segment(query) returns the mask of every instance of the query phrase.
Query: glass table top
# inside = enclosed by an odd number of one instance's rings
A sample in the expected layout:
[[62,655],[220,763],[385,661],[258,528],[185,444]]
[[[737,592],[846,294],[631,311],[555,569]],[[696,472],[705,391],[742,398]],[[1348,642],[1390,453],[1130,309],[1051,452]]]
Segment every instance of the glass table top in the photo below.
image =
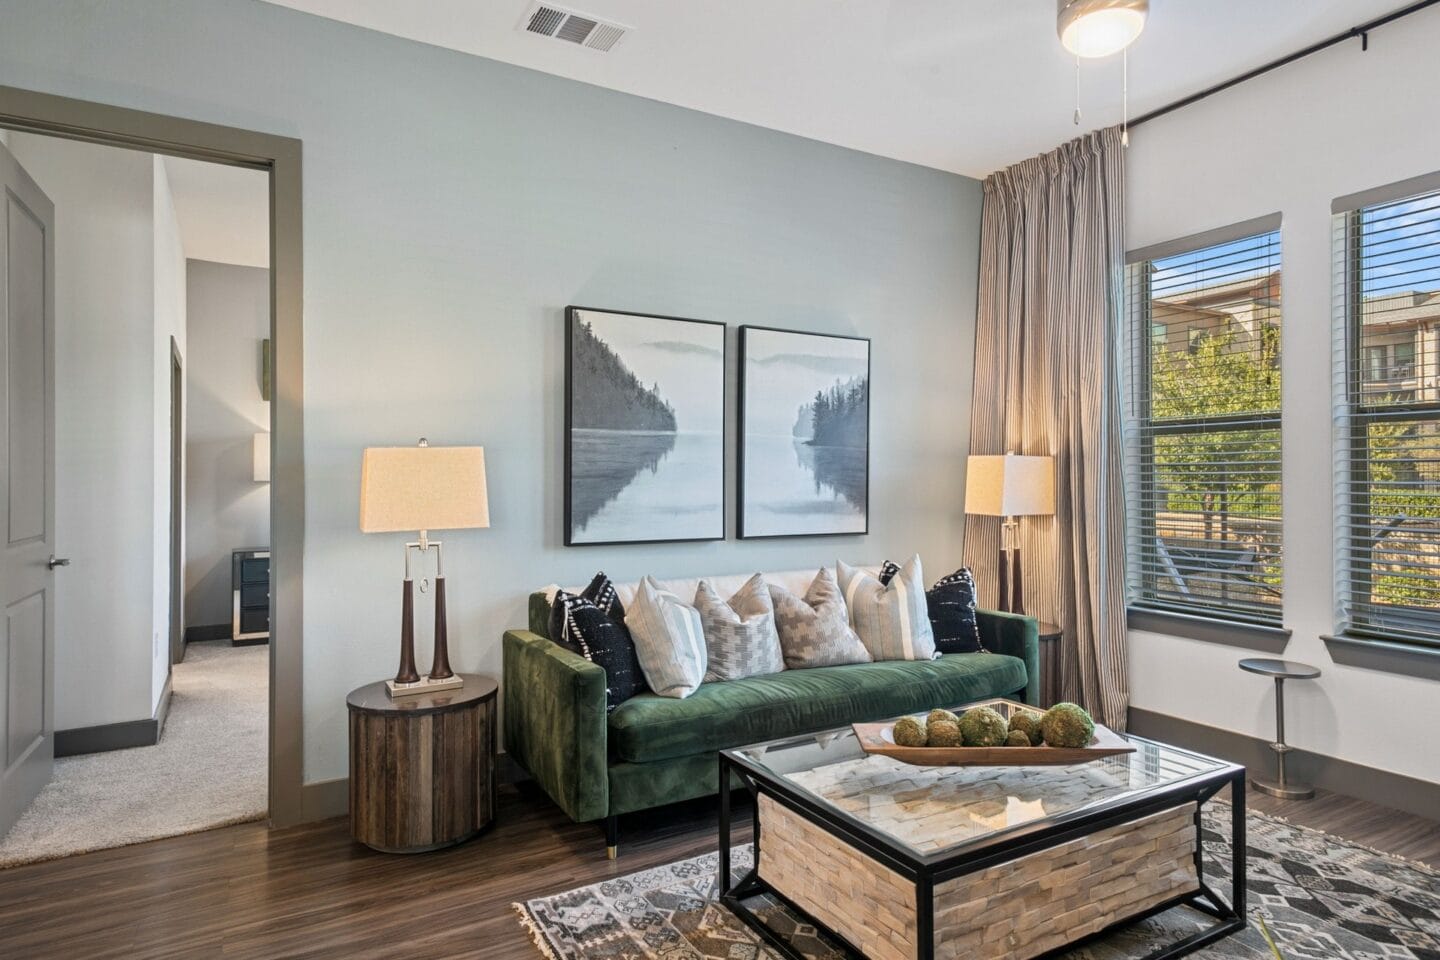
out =
[[[1199,775],[1229,768],[1225,762],[1136,737],[1128,737],[1137,751],[1076,765],[936,767],[918,766],[863,752],[852,729],[846,728],[729,751],[832,809],[853,818],[922,857],[938,855],[1005,831],[1090,810]],[[1003,715],[1025,706],[1008,701],[989,701]]]

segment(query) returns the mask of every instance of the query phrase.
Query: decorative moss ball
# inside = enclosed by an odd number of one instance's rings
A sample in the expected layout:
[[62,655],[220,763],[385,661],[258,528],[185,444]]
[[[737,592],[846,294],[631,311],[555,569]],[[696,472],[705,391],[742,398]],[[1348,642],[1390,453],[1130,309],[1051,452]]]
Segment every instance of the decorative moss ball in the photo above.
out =
[[1031,746],[1039,746],[1043,741],[1040,727],[1042,716],[1037,712],[1026,710],[1016,712],[1009,720],[1008,729],[1012,735],[1017,732],[1024,734],[1028,739]]
[[933,723],[937,721],[945,721],[953,723],[958,723],[959,719],[957,715],[950,711],[936,708],[930,711],[926,719],[927,724]]
[[904,717],[896,721],[892,733],[894,741],[898,746],[911,747],[923,747],[927,745],[927,732],[925,724],[913,717]]
[[1032,746],[1029,736],[1025,732],[1018,730],[1014,730],[1008,733],[1004,745],[1014,747],[1027,747]]
[[1089,744],[1094,732],[1094,722],[1090,715],[1078,705],[1066,702],[1057,704],[1049,709],[1041,720],[1041,732],[1045,743],[1053,747],[1083,747]]
[[955,747],[962,746],[964,742],[958,723],[941,719],[932,721],[927,724],[927,745],[931,747]]
[[960,717],[959,726],[966,746],[979,747],[990,747],[1002,745],[1005,741],[1008,734],[1008,726],[1006,720],[996,711],[989,707],[982,706],[969,709]]

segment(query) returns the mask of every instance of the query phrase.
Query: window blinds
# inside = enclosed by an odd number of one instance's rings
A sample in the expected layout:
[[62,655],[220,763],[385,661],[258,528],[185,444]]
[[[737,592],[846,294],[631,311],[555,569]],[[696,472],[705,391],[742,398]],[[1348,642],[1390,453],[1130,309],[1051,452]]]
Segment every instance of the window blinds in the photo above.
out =
[[1348,633],[1440,646],[1440,193],[1379,200],[1336,213],[1335,222],[1336,511],[1338,628]]
[[1128,513],[1128,594],[1132,606],[1266,625],[1280,624],[1282,579],[1280,385],[1281,268],[1278,217],[1236,227],[1230,236],[1195,238],[1132,254],[1127,271],[1127,363],[1126,470]]

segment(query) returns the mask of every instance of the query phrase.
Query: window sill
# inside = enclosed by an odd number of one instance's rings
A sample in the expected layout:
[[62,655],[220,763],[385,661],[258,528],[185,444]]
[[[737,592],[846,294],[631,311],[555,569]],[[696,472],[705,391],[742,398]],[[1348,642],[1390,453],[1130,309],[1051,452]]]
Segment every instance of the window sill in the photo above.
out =
[[1335,664],[1440,681],[1440,649],[1415,643],[1343,634],[1321,636]]
[[1171,635],[1206,642],[1227,645],[1243,649],[1277,654],[1283,652],[1291,636],[1289,628],[1266,626],[1141,607],[1128,607],[1127,612],[1127,624],[1130,629]]

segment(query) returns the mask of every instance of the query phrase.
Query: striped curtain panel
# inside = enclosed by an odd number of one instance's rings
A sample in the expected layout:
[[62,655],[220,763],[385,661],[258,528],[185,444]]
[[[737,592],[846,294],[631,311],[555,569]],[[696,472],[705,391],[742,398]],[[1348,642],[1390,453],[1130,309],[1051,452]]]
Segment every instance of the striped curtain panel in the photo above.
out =
[[[1049,455],[1055,457],[1055,516],[1020,518],[1025,613],[1063,627],[1060,687],[1063,698],[1082,704],[1106,725],[1124,730],[1128,700],[1126,646],[1122,445],[1117,353],[1123,289],[1123,154],[1117,127],[1078,138],[1054,151],[990,175],[984,183],[971,454]],[[998,599],[999,518],[968,516],[964,551],[980,585],[980,606],[994,608]]]

